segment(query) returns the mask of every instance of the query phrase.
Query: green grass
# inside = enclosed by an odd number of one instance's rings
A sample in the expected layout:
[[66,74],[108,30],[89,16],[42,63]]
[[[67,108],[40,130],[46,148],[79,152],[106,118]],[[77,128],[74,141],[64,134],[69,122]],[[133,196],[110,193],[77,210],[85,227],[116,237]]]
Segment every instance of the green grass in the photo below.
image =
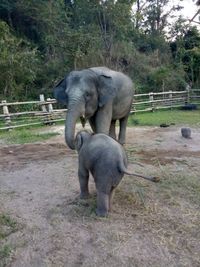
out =
[[6,267],[8,262],[8,258],[9,258],[12,251],[12,249],[10,245],[4,245],[0,247],[0,267]]
[[0,139],[3,140],[3,143],[8,144],[20,144],[37,142],[46,140],[54,136],[59,135],[58,133],[37,133],[35,129],[33,128],[28,129],[24,128],[20,129],[15,129],[8,131],[1,131],[0,134]]
[[0,214],[0,240],[4,239],[6,237],[12,233],[16,231],[17,231],[18,227],[17,222],[8,215],[3,213],[4,214]]
[[8,236],[15,232],[19,229],[19,226],[17,222],[12,218],[8,215],[4,213],[1,213],[0,216],[0,267],[8,266],[7,265],[8,261],[12,251],[12,248],[10,244],[5,244],[4,240],[5,242],[6,241]]
[[0,225],[3,225],[1,224],[8,226],[12,228],[15,228],[16,224],[17,223],[13,220],[12,220],[10,216],[4,214],[0,214]]
[[[187,126],[200,127],[200,110],[192,111],[183,111],[174,109],[172,110],[167,110],[151,112],[142,113],[138,113],[134,115],[130,115],[128,122],[129,127],[130,126],[136,125],[141,126],[160,126],[160,124],[171,124]],[[0,140],[3,140],[3,143],[8,144],[20,144],[37,142],[46,140],[58,134],[59,133],[46,133],[42,134],[37,132],[38,128],[39,129],[45,128],[40,126],[35,126],[27,128],[22,128],[14,129],[10,131],[0,131]],[[57,123],[60,124],[62,123]]]
[[194,126],[199,127],[200,125],[200,110],[192,111],[184,111],[178,110],[172,109],[174,110],[167,110],[151,112],[142,113],[138,113],[129,117],[128,124],[130,126],[134,125],[143,126],[158,126],[163,123],[167,124],[171,124],[189,126]]

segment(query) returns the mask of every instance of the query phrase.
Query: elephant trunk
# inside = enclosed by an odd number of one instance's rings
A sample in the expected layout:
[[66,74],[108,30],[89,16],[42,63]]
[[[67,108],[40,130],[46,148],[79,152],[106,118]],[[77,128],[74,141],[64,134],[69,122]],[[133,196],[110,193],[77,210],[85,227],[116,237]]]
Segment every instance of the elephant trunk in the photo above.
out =
[[74,109],[68,109],[68,110],[65,123],[65,140],[67,144],[69,147],[70,148],[74,150],[75,148],[75,127],[77,119],[84,114],[82,110],[82,113],[80,110],[76,109],[72,108]]

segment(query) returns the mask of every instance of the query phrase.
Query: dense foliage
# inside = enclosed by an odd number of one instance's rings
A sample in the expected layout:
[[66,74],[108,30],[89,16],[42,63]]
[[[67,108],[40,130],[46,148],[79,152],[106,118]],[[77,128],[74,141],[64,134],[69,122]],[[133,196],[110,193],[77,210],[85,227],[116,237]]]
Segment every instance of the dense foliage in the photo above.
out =
[[121,70],[129,74],[136,84],[137,92],[165,90],[183,90],[188,82],[197,87],[200,85],[200,34],[196,28],[186,25],[182,19],[178,17],[174,24],[170,24],[170,19],[182,7],[174,6],[167,10],[166,5],[171,1],[167,0],[70,0],[1,0],[0,5],[0,98],[19,100],[37,97],[39,93],[51,94],[52,89],[56,82],[70,70],[93,66],[104,65],[117,70]]

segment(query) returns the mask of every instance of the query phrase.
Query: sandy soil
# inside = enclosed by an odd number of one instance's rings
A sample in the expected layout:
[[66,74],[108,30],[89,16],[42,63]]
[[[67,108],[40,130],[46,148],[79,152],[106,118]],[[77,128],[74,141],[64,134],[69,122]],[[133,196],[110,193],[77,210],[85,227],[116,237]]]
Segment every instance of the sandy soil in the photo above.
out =
[[[108,218],[98,218],[95,214],[95,187],[91,178],[90,181],[91,198],[86,201],[79,200],[79,186],[77,176],[77,153],[70,150],[64,145],[63,127],[52,127],[50,131],[58,131],[62,134],[42,143],[0,147],[0,200],[1,206],[0,211],[7,213],[18,222],[18,230],[8,236],[4,243],[10,243],[13,249],[7,266],[16,267],[43,267],[82,266],[86,267],[103,266],[171,266],[200,266],[200,249],[199,245],[200,235],[198,223],[200,219],[199,205],[184,198],[184,192],[177,191],[177,195],[171,195],[168,188],[125,175],[114,197],[113,210]],[[128,128],[126,149],[129,157],[129,168],[143,174],[164,176],[170,179],[170,175],[178,175],[189,174],[198,175],[200,170],[200,129],[192,129],[192,139],[185,139],[180,136],[180,129],[174,126],[167,128],[138,127]]]

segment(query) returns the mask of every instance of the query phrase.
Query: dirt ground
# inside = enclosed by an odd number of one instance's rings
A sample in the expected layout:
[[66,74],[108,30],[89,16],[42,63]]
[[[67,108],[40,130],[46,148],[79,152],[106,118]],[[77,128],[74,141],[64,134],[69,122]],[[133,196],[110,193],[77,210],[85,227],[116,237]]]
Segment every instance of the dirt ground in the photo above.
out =
[[79,187],[77,175],[77,154],[66,147],[64,143],[63,127],[51,127],[50,131],[59,131],[60,135],[42,143],[6,146],[1,145],[0,150],[0,211],[8,214],[17,222],[18,228],[3,241],[0,245],[9,244],[12,248],[12,253],[4,265],[12,267],[76,267],[80,266],[89,267],[102,266],[116,267],[120,266],[135,267],[152,266],[157,267],[200,266],[200,211],[199,207],[200,193],[200,129],[192,129],[192,139],[183,139],[180,134],[180,128],[173,126],[168,128],[150,127],[138,127],[128,128],[126,149],[129,159],[129,169],[143,174],[156,175],[161,178],[161,182],[156,184],[130,176],[125,176],[117,190],[113,202],[113,209],[108,218],[98,218],[95,214],[96,197],[94,183],[90,178],[90,185],[91,199],[83,201],[79,200]]

